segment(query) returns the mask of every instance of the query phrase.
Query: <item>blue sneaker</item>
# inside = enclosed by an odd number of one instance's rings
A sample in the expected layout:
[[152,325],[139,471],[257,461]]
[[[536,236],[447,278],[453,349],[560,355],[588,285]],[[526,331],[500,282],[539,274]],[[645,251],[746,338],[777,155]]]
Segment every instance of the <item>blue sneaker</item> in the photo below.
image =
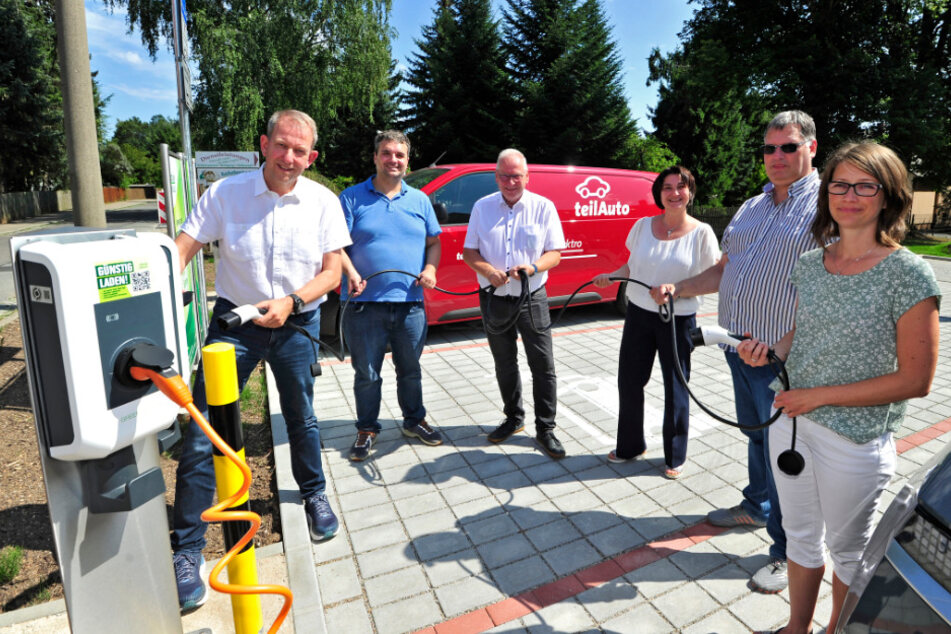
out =
[[178,552],[173,554],[173,563],[176,580],[178,596],[181,611],[186,612],[196,609],[206,601],[208,596],[203,578],[205,574],[205,561],[201,552]]
[[338,520],[332,510],[325,494],[316,494],[305,499],[305,513],[312,541],[316,542],[329,539],[337,533],[339,526]]

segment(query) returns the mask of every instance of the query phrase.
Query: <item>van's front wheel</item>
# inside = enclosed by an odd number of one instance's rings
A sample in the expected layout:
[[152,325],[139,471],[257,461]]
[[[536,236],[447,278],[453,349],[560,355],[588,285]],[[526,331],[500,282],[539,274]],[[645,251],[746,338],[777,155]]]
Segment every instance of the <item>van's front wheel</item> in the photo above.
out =
[[625,316],[627,311],[627,305],[628,301],[626,295],[626,291],[628,282],[625,281],[620,283],[616,300],[615,299],[614,305],[617,311],[620,315]]

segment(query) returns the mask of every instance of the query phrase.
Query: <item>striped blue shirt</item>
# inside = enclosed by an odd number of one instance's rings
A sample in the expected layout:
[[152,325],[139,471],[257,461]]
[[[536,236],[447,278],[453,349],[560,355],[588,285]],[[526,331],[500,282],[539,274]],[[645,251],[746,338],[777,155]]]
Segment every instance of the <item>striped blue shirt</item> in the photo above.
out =
[[721,250],[728,257],[719,286],[718,324],[730,331],[740,333],[748,332],[771,346],[793,327],[796,292],[790,281],[790,274],[800,255],[819,246],[811,235],[811,226],[816,215],[820,176],[815,169],[811,173],[790,185],[788,197],[778,205],[773,202],[771,183],[766,186],[763,193],[746,201],[736,213],[722,235]]

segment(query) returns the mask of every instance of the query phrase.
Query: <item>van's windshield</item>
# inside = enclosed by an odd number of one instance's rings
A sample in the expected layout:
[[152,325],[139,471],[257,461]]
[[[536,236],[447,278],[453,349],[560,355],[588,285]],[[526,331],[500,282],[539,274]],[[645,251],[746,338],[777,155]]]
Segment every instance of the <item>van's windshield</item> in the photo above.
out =
[[448,169],[442,168],[426,168],[417,170],[405,175],[404,180],[409,186],[420,189],[441,175],[448,171]]

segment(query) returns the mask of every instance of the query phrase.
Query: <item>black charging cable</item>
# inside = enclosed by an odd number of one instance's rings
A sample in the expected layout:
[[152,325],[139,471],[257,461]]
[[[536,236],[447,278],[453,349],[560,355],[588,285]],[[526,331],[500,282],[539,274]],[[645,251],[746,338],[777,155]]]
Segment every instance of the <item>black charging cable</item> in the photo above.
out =
[[[693,401],[707,414],[721,423],[746,431],[756,431],[764,429],[776,422],[782,413],[782,408],[777,409],[767,421],[751,426],[744,425],[724,417],[705,406],[690,389],[679,362],[673,362],[675,374]],[[776,460],[780,470],[789,475],[796,476],[803,470],[805,462],[801,454],[795,450],[797,426],[797,418],[792,416],[792,439],[790,449],[783,451]],[[706,341],[703,336],[705,329],[695,328],[690,331],[691,340],[694,346],[721,343],[732,346],[749,337],[728,332],[716,333],[715,341]],[[673,309],[674,297],[667,292],[668,303],[658,305],[658,313],[662,322],[670,324],[672,346],[675,359],[679,359]],[[783,361],[770,348],[767,353],[768,365],[780,381],[784,390],[790,390],[790,385]],[[571,294],[552,323],[556,325],[575,296],[588,285],[594,284],[593,280],[581,285]],[[608,280],[637,284],[649,290],[651,286],[634,278],[610,276]]]
[[489,286],[479,290],[485,293],[486,310],[483,315],[483,321],[486,331],[491,334],[502,334],[517,324],[522,307],[527,307],[531,329],[536,334],[542,334],[557,322],[552,321],[547,328],[539,328],[536,321],[533,305],[537,303],[531,292],[528,273],[523,269],[519,269],[520,292],[516,301],[509,303],[511,313],[501,320],[495,320],[494,314],[498,312],[497,303],[493,306],[494,300],[498,287]]
[[[675,373],[694,402],[706,413],[720,422],[742,430],[751,431],[762,430],[776,422],[782,414],[783,408],[778,408],[768,420],[756,425],[746,426],[720,416],[705,406],[691,391],[679,363],[674,362]],[[804,457],[795,450],[797,427],[797,418],[792,416],[792,435],[791,446],[777,457],[777,464],[782,472],[795,477],[801,473],[805,465]],[[784,363],[770,347],[767,352],[767,359],[769,367],[780,381],[785,392],[791,388]],[[673,321],[671,308],[666,318],[662,315],[660,319],[671,322],[671,338],[674,357],[678,358],[676,330]],[[695,328],[690,331],[691,340],[694,346],[707,344],[703,337],[703,329]],[[711,342],[734,346],[749,336],[725,333],[728,341]],[[669,291],[666,295],[668,301],[666,305],[672,305],[674,298]]]
[[[230,311],[221,315],[216,321],[217,325],[223,330],[228,330],[239,326],[267,313],[266,309],[257,307],[251,304],[247,304],[236,307]],[[310,367],[311,375],[315,377],[322,375],[317,349],[321,346],[331,351],[339,360],[343,360],[343,355],[328,344],[315,337],[300,325],[288,319],[283,325],[301,334],[310,340],[314,356],[314,362]]]
[[[289,319],[285,321],[284,326],[292,329],[309,339],[313,349],[314,361],[310,368],[311,375],[316,377],[322,374],[318,353],[318,346],[327,350],[337,359],[341,361],[345,360],[345,347],[344,324],[347,309],[354,295],[349,293],[340,311],[340,343],[338,349],[314,336],[304,328]],[[262,309],[250,304],[235,307],[235,308],[219,317],[216,322],[224,331],[244,324],[266,313],[266,309]],[[366,281],[387,273],[399,273],[420,280],[420,275],[397,269],[385,269],[373,273],[362,279]],[[445,289],[435,286],[435,290],[446,294],[462,296],[475,294],[486,289],[478,289],[466,292],[458,292]]]

